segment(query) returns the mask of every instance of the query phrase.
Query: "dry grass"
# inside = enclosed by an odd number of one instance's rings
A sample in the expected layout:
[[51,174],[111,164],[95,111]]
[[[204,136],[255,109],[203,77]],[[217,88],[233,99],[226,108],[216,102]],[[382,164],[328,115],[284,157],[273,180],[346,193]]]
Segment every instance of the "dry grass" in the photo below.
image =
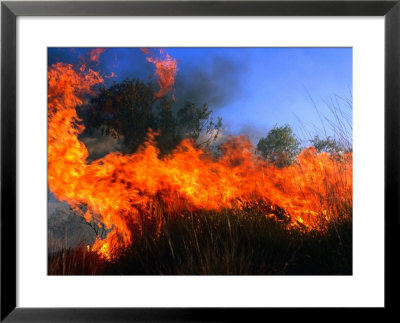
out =
[[135,238],[130,249],[126,250],[119,259],[112,262],[104,262],[95,254],[82,247],[71,250],[64,250],[49,256],[49,275],[56,275],[255,275],[352,275],[352,225],[350,220],[331,223],[326,232],[313,231],[309,232],[300,229],[288,229],[286,221],[267,217],[256,211],[238,211],[226,210],[221,213],[200,211],[195,213],[187,212],[182,216],[165,218],[160,232],[154,228],[150,228]]

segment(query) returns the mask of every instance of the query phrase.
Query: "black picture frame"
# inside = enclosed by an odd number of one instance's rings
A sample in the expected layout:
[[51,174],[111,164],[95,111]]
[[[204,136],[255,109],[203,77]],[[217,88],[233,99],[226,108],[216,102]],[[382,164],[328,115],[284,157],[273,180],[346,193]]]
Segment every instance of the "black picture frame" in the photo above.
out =
[[[399,284],[396,262],[398,257],[399,233],[400,222],[399,217],[400,143],[399,139],[400,101],[400,0],[360,1],[272,1],[88,1],[68,2],[46,1],[41,2],[5,1],[1,3],[1,286],[1,321],[10,322],[79,322],[94,321],[98,322],[159,321],[258,321],[257,317],[266,315],[265,310],[274,311],[278,314],[288,310],[304,313],[304,309],[288,308],[275,309],[237,308],[82,308],[16,308],[17,293],[16,288],[16,161],[16,35],[16,19],[20,16],[384,16],[385,22],[385,200],[385,308],[367,312],[370,318],[377,314],[381,320],[382,311],[396,310],[396,297]],[[335,316],[340,317],[331,309],[325,309],[330,317]]]

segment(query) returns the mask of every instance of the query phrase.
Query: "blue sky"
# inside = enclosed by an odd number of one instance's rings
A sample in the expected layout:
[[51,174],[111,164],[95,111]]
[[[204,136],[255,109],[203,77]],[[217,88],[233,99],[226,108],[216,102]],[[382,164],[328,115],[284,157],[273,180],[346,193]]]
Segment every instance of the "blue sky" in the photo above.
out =
[[[338,97],[351,100],[352,92],[352,48],[166,48],[167,53],[178,60],[178,69],[175,86],[176,106],[190,100],[198,104],[207,103],[216,116],[222,117],[226,134],[248,134],[255,145],[261,136],[265,136],[274,125],[290,124],[300,140],[305,139],[304,126],[314,134],[324,135],[323,127],[329,136],[335,135],[326,122],[322,123],[323,117],[331,118],[328,102]],[[101,54],[99,63],[91,62],[92,68],[107,76],[114,72],[117,77],[106,79],[107,85],[129,78],[138,78],[144,81],[154,80],[154,65],[146,61],[144,54],[137,48],[108,48]],[[49,48],[48,57],[49,66],[55,62],[76,63],[82,60],[92,48]],[[352,122],[351,111],[344,107],[349,115],[349,122]],[[319,128],[314,130],[312,125]]]

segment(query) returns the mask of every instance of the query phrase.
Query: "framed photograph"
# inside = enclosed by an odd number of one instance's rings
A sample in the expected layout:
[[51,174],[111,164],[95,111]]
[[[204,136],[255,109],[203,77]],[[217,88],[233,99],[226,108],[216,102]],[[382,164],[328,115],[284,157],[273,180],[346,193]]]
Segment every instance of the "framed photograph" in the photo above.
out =
[[400,11],[399,1],[142,1],[40,2],[4,1],[1,7],[2,27],[1,152],[1,321],[32,321],[234,321],[272,309],[327,308],[360,308],[393,309],[395,304],[391,294],[397,285],[393,255],[398,241],[398,142]]

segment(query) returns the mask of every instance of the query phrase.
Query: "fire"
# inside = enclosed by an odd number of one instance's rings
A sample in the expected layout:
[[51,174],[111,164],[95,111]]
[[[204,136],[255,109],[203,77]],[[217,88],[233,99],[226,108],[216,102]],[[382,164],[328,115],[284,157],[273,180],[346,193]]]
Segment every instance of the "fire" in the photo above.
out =
[[155,94],[155,98],[157,99],[165,95],[171,91],[174,85],[177,71],[177,60],[173,58],[167,53],[164,50],[160,49],[160,54],[161,58],[157,58],[155,55],[151,55],[150,50],[146,48],[141,48],[142,52],[147,55],[146,60],[154,64],[156,68],[155,74],[157,79],[157,82],[159,86],[159,91]]
[[108,75],[105,75],[104,78],[113,78],[117,76],[114,72],[112,72]]
[[100,56],[100,54],[104,52],[106,50],[102,48],[95,48],[89,52],[89,57],[90,61],[97,62],[99,62]]
[[277,168],[260,158],[249,141],[243,137],[230,137],[222,148],[223,155],[216,160],[201,149],[196,149],[192,142],[184,140],[173,153],[161,159],[153,140],[157,134],[150,131],[146,142],[136,153],[129,155],[113,153],[91,163],[87,162],[88,152],[84,144],[77,137],[85,129],[76,113],[76,107],[83,104],[87,98],[104,80],[99,74],[89,68],[75,69],[72,65],[57,63],[48,68],[48,187],[60,201],[65,201],[88,221],[100,222],[110,231],[105,239],[98,239],[90,249],[108,260],[116,259],[120,252],[131,245],[134,234],[140,234],[142,217],[160,221],[160,215],[180,214],[186,210],[205,210],[242,209],[256,206],[265,211],[265,216],[269,217],[280,210],[289,218],[290,225],[323,230],[327,222],[343,215],[338,207],[352,201],[352,153],[343,154],[340,161],[325,153],[317,153],[314,148],[306,148],[290,167]]

